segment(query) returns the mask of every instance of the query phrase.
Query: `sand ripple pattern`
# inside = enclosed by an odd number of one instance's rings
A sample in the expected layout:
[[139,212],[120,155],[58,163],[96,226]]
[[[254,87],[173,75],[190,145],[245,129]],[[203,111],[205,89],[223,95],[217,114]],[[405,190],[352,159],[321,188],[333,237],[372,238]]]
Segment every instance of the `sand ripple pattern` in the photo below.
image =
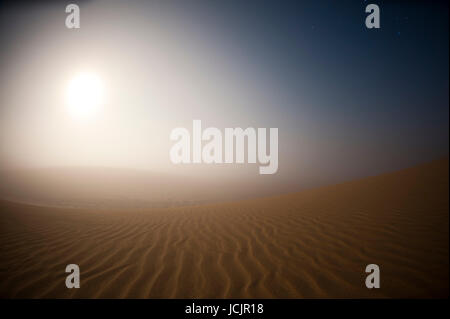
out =
[[[0,297],[5,298],[262,298],[433,297],[448,297],[448,244],[449,240],[448,159],[414,168],[352,182],[277,197],[221,204],[140,211],[93,211],[37,207],[5,202],[0,202]],[[381,289],[368,290],[365,286],[365,265],[377,263],[381,269]],[[65,288],[65,265],[77,263],[81,270],[81,289]]]

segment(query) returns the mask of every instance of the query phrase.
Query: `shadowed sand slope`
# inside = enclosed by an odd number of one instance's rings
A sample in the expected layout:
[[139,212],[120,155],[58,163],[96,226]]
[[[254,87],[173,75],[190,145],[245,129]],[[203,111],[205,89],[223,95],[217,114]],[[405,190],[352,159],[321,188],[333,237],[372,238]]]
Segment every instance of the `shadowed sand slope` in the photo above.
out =
[[[0,296],[4,298],[61,297],[89,298],[93,297],[160,298],[216,298],[229,297],[233,298],[370,297],[448,297],[449,281],[448,158],[398,172],[284,196],[222,204],[136,211],[91,211],[37,207],[5,202],[0,203],[1,236],[0,241]],[[379,264],[381,272],[381,288],[369,290],[365,286],[365,266],[372,263]],[[79,264],[81,271],[81,289],[65,288],[65,266],[71,263]]]

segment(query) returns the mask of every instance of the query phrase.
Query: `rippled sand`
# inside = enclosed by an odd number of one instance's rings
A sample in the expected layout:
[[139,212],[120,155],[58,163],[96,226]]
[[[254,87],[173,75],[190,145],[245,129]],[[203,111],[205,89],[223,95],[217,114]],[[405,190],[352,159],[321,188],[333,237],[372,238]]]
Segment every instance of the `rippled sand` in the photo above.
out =
[[[288,195],[233,203],[139,211],[102,211],[36,207],[0,201],[0,298],[275,298],[411,297],[449,297],[449,246],[448,158],[394,173]],[[381,288],[369,290],[365,286],[365,266],[372,263],[379,264],[381,272]],[[71,263],[79,264],[81,271],[81,289],[65,288],[65,266]]]

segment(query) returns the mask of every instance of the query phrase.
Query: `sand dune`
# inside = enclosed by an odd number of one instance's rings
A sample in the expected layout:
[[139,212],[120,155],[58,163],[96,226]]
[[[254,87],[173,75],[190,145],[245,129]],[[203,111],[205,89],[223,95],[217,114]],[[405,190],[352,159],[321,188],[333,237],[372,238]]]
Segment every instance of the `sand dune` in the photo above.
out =
[[[1,234],[0,241],[0,296],[4,298],[173,298],[283,298],[410,297],[449,297],[449,247],[448,158],[397,172],[283,196],[224,204],[128,211],[96,211],[40,207],[4,202],[0,203]],[[365,286],[365,266],[371,263],[379,264],[381,271],[381,288],[369,290]],[[70,263],[77,263],[81,270],[81,289],[65,288],[65,266]]]

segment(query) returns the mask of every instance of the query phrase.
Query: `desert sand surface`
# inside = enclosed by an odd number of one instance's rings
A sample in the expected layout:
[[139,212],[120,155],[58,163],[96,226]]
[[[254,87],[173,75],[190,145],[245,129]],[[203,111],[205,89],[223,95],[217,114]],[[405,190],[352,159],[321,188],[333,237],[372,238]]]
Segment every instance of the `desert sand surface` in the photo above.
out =
[[[220,204],[122,211],[49,208],[2,201],[0,205],[0,297],[5,298],[350,298],[369,298],[373,297],[416,298],[449,297],[449,245],[448,158],[396,172],[282,196]],[[72,263],[78,264],[81,271],[81,289],[65,288],[65,266]],[[365,266],[374,263],[379,265],[381,273],[381,289],[368,289],[365,285]]]

